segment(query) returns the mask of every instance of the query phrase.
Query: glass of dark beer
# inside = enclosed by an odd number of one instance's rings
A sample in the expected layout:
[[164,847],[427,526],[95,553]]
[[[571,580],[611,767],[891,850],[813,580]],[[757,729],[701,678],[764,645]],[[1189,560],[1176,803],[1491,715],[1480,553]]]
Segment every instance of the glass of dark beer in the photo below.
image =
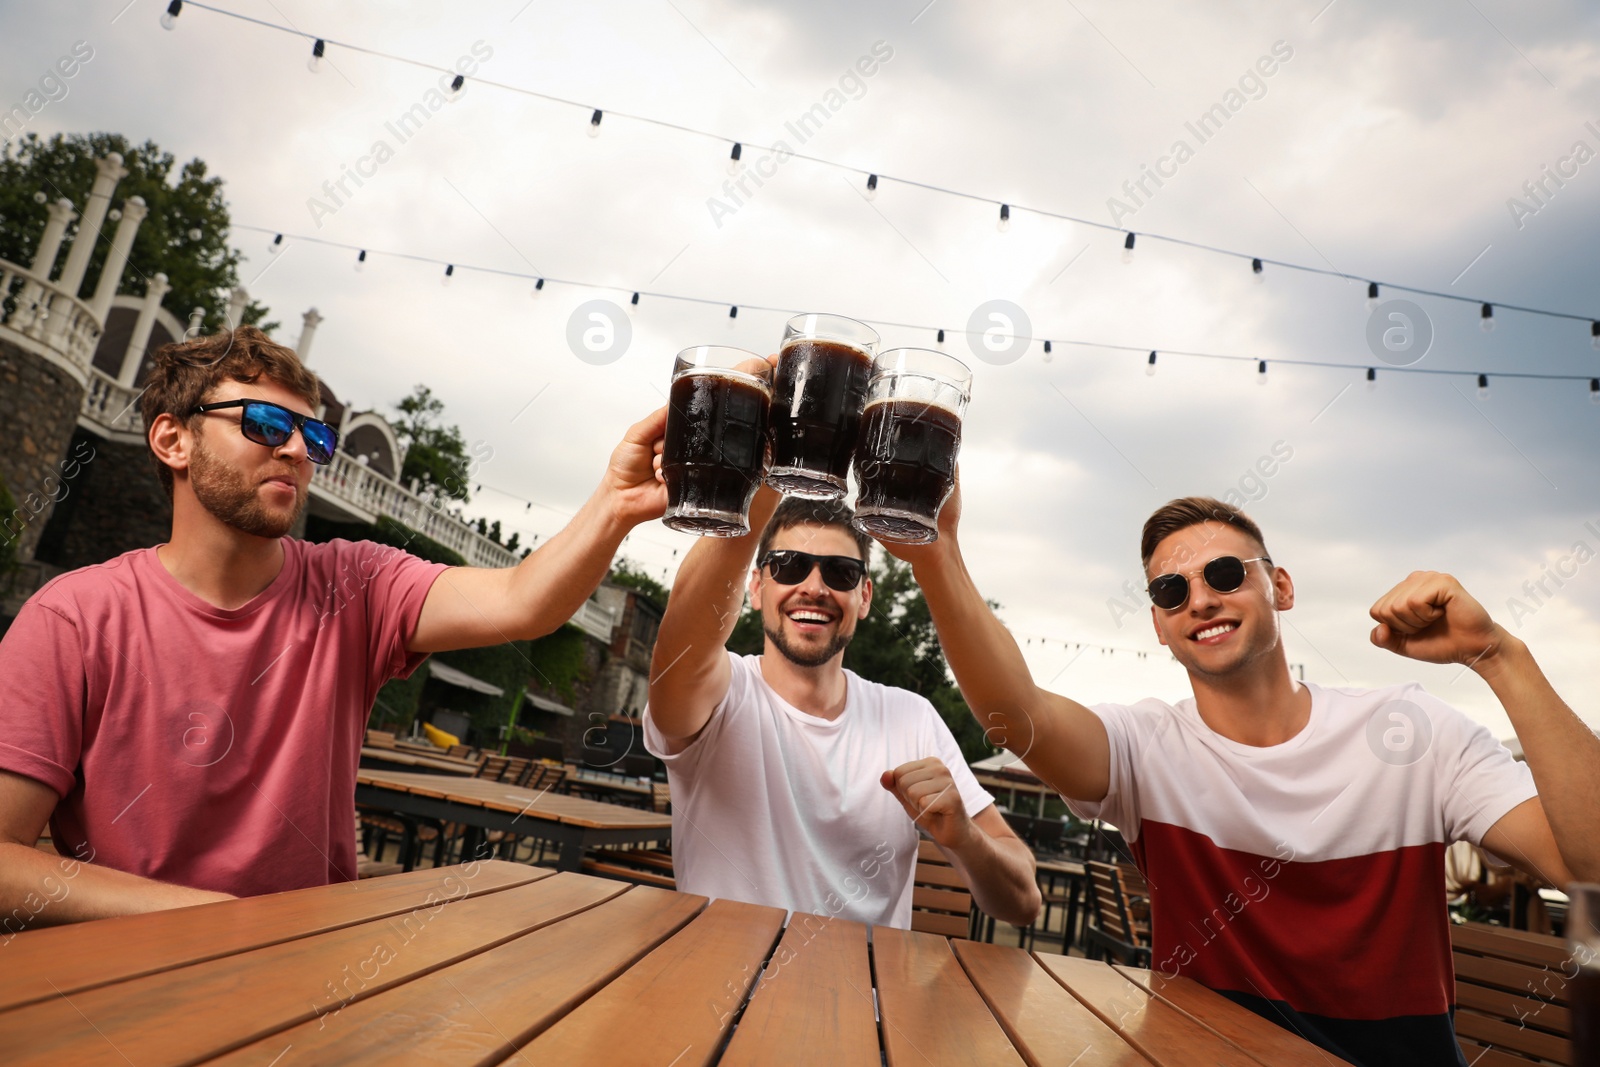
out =
[[784,493],[812,499],[839,499],[844,497],[878,336],[869,326],[841,316],[806,314],[792,317],[786,325],[774,382],[771,418],[772,464],[766,476],[767,484]]
[[1567,993],[1572,1019],[1573,1064],[1600,1064],[1600,884],[1576,883],[1567,887],[1569,902],[1566,934],[1572,950],[1571,966],[1576,972]]
[[695,346],[679,353],[674,364],[661,468],[670,500],[663,521],[670,528],[695,535],[733,537],[749,534],[748,509],[762,479],[767,439],[772,367],[766,360],[746,350],[721,346]]
[[886,351],[875,360],[854,461],[859,489],[855,524],[876,539],[902,543],[928,543],[937,539],[937,515],[953,489],[963,416],[970,398],[971,372],[964,364],[939,351],[905,348]]

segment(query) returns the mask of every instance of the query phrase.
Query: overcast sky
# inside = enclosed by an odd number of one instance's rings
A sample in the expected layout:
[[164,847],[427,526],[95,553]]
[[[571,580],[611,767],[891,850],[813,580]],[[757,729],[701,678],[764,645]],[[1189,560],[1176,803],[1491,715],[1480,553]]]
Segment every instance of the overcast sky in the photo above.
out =
[[[1577,563],[1576,542],[1600,553],[1600,416],[1585,382],[1494,379],[1484,400],[1471,377],[1389,374],[1369,344],[1365,285],[1271,268],[1257,285],[1247,263],[1144,239],[1124,266],[1120,235],[1018,211],[1002,234],[995,206],[886,182],[868,203],[861,178],[793,158],[734,200],[725,191],[729,144],[609,115],[591,140],[587,112],[473,83],[402,139],[389,127],[437,86],[438,75],[329,45],[321,73],[308,72],[309,42],[188,6],[169,33],[156,0],[57,3],[0,8],[0,105],[18,103],[81,40],[94,54],[28,125],[39,133],[114,131],[208,163],[224,179],[235,222],[374,249],[361,274],[346,251],[237,231],[247,285],[295,341],[306,307],[325,316],[309,362],[356,406],[384,408],[425,381],[471,440],[493,448],[470,510],[547,537],[588,494],[624,427],[662,402],[674,352],[701,342],[774,350],[785,315],[747,309],[730,321],[726,302],[960,329],[987,300],[1013,301],[1055,346],[1004,364],[978,361],[958,334],[946,347],[976,368],[963,452],[965,551],[984,593],[1002,602],[1040,680],[1085,702],[1188,694],[1185,674],[1158,648],[1146,615],[1113,607],[1139,577],[1138,532],[1148,513],[1175,495],[1239,492],[1297,585],[1298,605],[1284,617],[1289,658],[1323,685],[1381,685],[1415,678],[1504,737],[1510,722],[1475,675],[1403,661],[1368,644],[1370,603],[1414,568],[1450,570],[1491,609],[1529,643],[1565,698],[1599,724],[1600,562]],[[479,76],[617,112],[629,112],[990,198],[1422,288],[1600,318],[1600,17],[1592,5],[1478,0],[1248,4],[726,3],[684,0],[578,5],[517,1],[452,5],[219,0],[219,7],[447,67],[477,51]],[[1415,296],[1433,340],[1415,369],[1600,374],[1587,324],[1501,311],[1485,335],[1475,305]],[[714,306],[643,299],[625,352],[603,365],[578,359],[566,337],[578,305],[611,294],[477,273],[469,265],[707,298]],[[1351,369],[1274,365],[1260,388],[1254,363],[1165,357],[1145,376],[1147,348],[1339,363]],[[691,542],[653,523],[624,551],[659,575]],[[460,263],[448,289],[439,267],[382,257],[381,249]],[[802,145],[787,126],[820,103],[827,117]],[[930,331],[884,327],[885,346],[933,344]],[[1548,168],[1570,175],[1535,202],[1523,189]],[[349,167],[368,174],[335,202],[323,190]],[[1522,590],[1550,567],[1569,575],[1536,600]],[[1229,116],[1202,141],[1190,127],[1219,103]],[[1140,353],[1066,346],[1065,339],[1134,346]],[[1170,176],[1130,197],[1147,166]],[[1127,651],[1075,653],[1062,642],[1093,642]]]

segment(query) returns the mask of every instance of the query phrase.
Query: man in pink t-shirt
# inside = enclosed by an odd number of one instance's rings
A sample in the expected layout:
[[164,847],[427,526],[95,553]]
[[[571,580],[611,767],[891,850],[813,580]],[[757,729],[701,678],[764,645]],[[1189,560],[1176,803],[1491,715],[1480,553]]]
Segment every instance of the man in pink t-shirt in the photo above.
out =
[[[59,576],[28,600],[0,646],[0,937],[30,926],[146,911],[355,879],[354,785],[365,724],[380,686],[414,671],[430,652],[538,638],[569,619],[604,576],[624,534],[665,511],[665,491],[654,469],[665,424],[665,408],[630,428],[593,496],[564,530],[512,569],[449,568],[370,542],[308,543],[285,537],[306,507],[313,463],[327,463],[337,447],[337,431],[314,418],[321,386],[294,354],[249,326],[159,350],[141,400],[149,447],[174,507],[170,542]],[[62,859],[33,848],[48,821]]]

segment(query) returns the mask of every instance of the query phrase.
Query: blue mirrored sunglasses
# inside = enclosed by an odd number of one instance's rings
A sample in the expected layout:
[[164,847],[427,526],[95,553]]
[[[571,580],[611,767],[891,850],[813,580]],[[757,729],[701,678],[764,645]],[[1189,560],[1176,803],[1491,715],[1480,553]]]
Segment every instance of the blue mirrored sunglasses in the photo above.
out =
[[329,463],[337,449],[339,437],[338,431],[327,423],[292,411],[278,404],[251,399],[240,399],[201,405],[193,409],[192,414],[201,414],[222,409],[243,408],[240,421],[241,432],[249,440],[274,448],[286,443],[296,430],[300,431],[306,447],[307,457],[311,462],[321,465]]

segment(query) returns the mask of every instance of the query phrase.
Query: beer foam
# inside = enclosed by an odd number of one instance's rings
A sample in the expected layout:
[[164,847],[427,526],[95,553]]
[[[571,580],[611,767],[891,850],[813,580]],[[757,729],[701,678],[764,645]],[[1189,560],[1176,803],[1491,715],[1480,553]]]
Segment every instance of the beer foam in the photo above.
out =
[[674,382],[681,378],[692,376],[706,377],[713,376],[722,378],[759,389],[770,401],[771,385],[767,380],[745,372],[727,368],[712,368],[690,367],[674,377]]
[[[961,419],[965,399],[957,386],[947,380],[920,375],[899,374],[892,377],[875,379],[869,386],[869,395],[864,410],[878,404],[897,401],[916,403],[939,408],[957,420]],[[892,385],[895,391],[889,395],[872,395],[886,383]]]

